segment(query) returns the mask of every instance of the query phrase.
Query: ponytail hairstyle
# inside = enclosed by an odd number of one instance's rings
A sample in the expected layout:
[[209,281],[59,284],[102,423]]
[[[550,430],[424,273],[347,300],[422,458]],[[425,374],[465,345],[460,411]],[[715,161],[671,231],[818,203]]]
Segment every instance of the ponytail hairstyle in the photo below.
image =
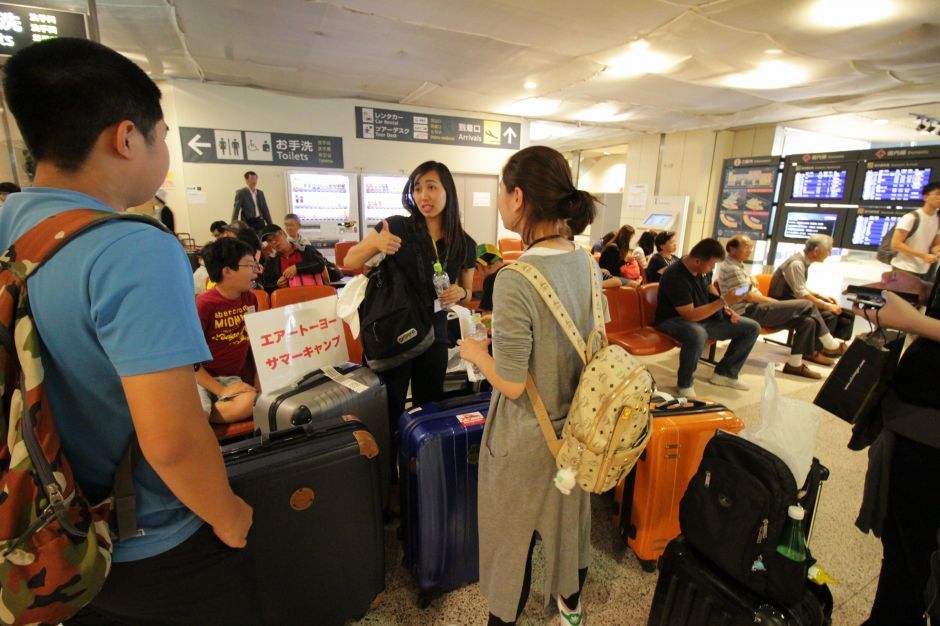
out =
[[630,225],[624,224],[618,231],[615,237],[614,242],[618,248],[620,258],[623,259],[627,253],[633,251],[630,246],[632,238],[635,233],[635,229]]
[[596,213],[596,198],[588,192],[576,189],[572,181],[570,168],[564,157],[554,149],[544,146],[532,146],[519,151],[510,157],[502,171],[502,182],[508,192],[520,187],[524,196],[522,241],[527,245],[533,240],[533,234],[537,225],[544,222],[561,222],[558,226],[558,234],[566,236],[579,234],[594,221]]
[[647,230],[642,233],[637,242],[637,244],[644,252],[647,257],[653,254],[654,250],[655,232]]
[[469,253],[466,234],[461,225],[458,200],[455,182],[449,168],[441,162],[427,161],[420,165],[410,174],[402,192],[402,204],[413,219],[420,239],[424,242],[428,258],[435,259],[434,245],[424,217],[414,201],[413,192],[417,180],[431,171],[437,172],[446,195],[445,207],[442,213],[443,218],[442,233],[447,245],[448,259],[455,259],[462,263]]

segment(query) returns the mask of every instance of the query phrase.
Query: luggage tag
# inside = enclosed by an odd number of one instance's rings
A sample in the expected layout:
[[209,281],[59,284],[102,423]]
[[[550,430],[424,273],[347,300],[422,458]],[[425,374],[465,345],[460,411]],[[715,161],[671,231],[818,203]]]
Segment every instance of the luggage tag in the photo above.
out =
[[322,368],[323,373],[329,378],[335,382],[342,385],[356,393],[362,393],[369,390],[367,386],[340,373],[333,366],[329,366]]

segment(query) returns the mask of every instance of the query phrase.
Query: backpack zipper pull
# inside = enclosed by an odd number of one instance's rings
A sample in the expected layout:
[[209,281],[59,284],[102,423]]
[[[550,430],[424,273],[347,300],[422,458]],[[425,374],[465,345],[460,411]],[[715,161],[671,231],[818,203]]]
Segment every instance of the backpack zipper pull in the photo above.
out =
[[769,519],[765,518],[759,531],[757,537],[757,544],[762,543],[766,538],[767,540],[768,532]]
[[710,483],[711,479],[711,473],[710,471],[706,471],[704,483],[704,488],[709,488]]

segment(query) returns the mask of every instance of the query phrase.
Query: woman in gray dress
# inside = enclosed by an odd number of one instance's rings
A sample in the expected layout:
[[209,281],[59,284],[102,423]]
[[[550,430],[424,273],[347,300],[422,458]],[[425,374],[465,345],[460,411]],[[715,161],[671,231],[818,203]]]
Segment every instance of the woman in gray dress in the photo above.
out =
[[[535,289],[518,272],[500,272],[494,288],[493,357],[488,354],[485,341],[460,340],[461,356],[479,367],[494,389],[480,456],[478,513],[480,548],[480,587],[489,604],[489,624],[513,624],[523,610],[529,594],[532,550],[538,537],[545,555],[544,598],[556,597],[563,624],[582,624],[580,594],[590,560],[590,495],[579,489],[565,496],[553,485],[556,467],[525,391],[526,374],[531,373],[555,428],[560,434],[580,377],[581,360]],[[498,209],[506,227],[520,234],[527,247],[520,261],[532,264],[547,278],[585,339],[594,325],[591,314],[591,281],[600,281],[600,270],[589,256],[577,250],[566,235],[583,231],[595,218],[594,196],[574,187],[567,162],[556,150],[536,145],[514,154],[503,168],[498,195]]]

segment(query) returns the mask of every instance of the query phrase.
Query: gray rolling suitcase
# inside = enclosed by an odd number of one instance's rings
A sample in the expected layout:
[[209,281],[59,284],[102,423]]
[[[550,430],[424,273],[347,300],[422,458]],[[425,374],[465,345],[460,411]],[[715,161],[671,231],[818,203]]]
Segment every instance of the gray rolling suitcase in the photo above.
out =
[[371,369],[352,363],[347,363],[334,368],[343,376],[364,386],[366,390],[358,392],[331,379],[321,370],[314,370],[287,386],[258,396],[254,409],[254,424],[264,437],[273,432],[320,422],[345,415],[353,415],[365,424],[378,444],[383,498],[384,504],[390,477],[391,453],[386,387]]

